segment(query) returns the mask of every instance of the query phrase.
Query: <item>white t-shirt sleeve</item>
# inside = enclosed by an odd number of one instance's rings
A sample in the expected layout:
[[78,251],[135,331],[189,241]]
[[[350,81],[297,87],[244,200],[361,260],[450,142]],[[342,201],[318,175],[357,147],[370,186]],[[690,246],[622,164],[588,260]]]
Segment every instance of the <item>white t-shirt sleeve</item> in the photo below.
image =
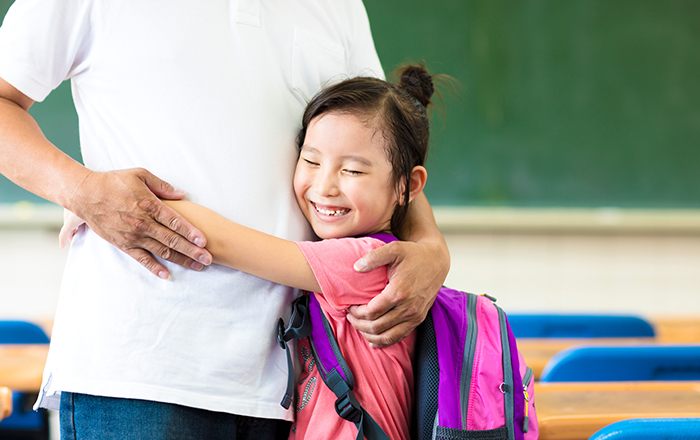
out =
[[72,77],[84,70],[87,66],[88,54],[92,39],[91,12],[92,2],[88,0],[16,0],[9,10],[0,29],[0,76],[34,101],[41,101],[64,80]]

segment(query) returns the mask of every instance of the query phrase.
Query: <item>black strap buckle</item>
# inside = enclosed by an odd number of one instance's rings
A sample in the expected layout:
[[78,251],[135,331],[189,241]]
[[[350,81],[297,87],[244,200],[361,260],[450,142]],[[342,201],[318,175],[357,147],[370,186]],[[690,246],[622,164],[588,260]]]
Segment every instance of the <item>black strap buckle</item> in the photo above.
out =
[[282,349],[286,349],[287,345],[285,339],[285,324],[283,319],[279,317],[278,324],[277,341],[279,345]]
[[309,312],[309,300],[308,295],[303,295],[295,300],[292,304],[292,312],[288,324],[285,329],[284,321],[281,317],[278,321],[277,341],[282,349],[286,347],[285,343],[292,339],[300,339],[308,336],[311,331]]
[[335,408],[338,415],[344,419],[358,424],[362,418],[362,408],[354,395],[353,390],[348,390],[345,394],[337,399],[335,403]]

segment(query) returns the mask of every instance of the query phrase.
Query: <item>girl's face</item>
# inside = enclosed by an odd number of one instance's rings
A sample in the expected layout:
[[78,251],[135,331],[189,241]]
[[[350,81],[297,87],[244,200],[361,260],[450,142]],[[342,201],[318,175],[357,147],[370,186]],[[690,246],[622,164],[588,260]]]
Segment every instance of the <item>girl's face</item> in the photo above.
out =
[[317,235],[323,239],[365,235],[390,229],[390,220],[398,201],[392,178],[392,167],[386,155],[383,135],[367,127],[356,116],[331,112],[322,115],[310,121],[297,165],[294,180],[294,190],[300,207]]

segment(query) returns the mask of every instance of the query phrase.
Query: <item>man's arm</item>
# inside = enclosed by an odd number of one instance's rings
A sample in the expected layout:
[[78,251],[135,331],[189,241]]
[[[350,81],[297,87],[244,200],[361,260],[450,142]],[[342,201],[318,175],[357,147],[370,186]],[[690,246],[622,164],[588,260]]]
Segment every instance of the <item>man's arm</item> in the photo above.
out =
[[403,229],[403,236],[409,241],[396,241],[375,250],[358,261],[355,266],[357,271],[364,272],[369,271],[383,265],[389,265],[389,283],[383,292],[372,300],[365,306],[356,306],[350,309],[347,319],[372,344],[378,346],[387,346],[400,341],[407,336],[423,321],[447,275],[450,267],[450,256],[446,243],[435,222],[431,208],[425,195],[422,193],[411,202]]
[[27,113],[34,101],[0,78],[0,172],[18,185],[73,212],[80,217],[100,236],[132,257],[157,276],[167,278],[170,274],[154,255],[188,268],[198,270],[212,261],[211,255],[203,248],[206,244],[204,235],[176,212],[162,203],[158,198],[179,199],[185,194],[141,168],[98,173],[89,170],[68,156],[48,141],[33,118]]

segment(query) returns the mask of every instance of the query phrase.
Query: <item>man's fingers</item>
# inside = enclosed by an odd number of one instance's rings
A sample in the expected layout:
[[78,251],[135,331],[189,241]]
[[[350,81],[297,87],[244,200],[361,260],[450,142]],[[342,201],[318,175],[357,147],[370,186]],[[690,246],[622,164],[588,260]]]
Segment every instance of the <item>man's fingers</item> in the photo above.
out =
[[370,342],[381,346],[385,346],[399,341],[406,337],[424,318],[413,308],[409,306],[399,306],[389,310],[377,317],[373,317],[372,314],[367,312],[366,306],[354,306],[349,308],[349,312],[346,316],[349,323],[356,329],[362,333],[365,338]]
[[175,251],[170,247],[164,245],[158,241],[149,238],[145,238],[139,242],[138,248],[144,249],[153,255],[181,266],[189,269],[200,270],[204,267],[204,264],[189,257],[179,252]]
[[378,317],[374,318],[366,318],[358,317],[363,306],[355,306],[350,308],[347,317],[348,321],[360,332],[368,334],[379,335],[385,332],[394,326],[400,325],[405,322],[421,322],[422,318],[414,309],[403,307],[397,307],[390,310]]
[[167,182],[157,177],[146,170],[142,168],[142,178],[144,182],[153,193],[160,198],[172,200],[177,200],[182,199],[185,195],[185,191],[176,188]]
[[394,325],[395,318],[390,316],[391,312],[375,321],[370,321],[358,319],[350,314],[346,316],[351,325],[361,332],[366,340],[372,345],[378,347],[386,347],[396,343],[402,340],[410,334],[415,325],[404,323],[398,325]]
[[386,314],[375,319],[368,319],[358,318],[352,313],[348,313],[346,317],[350,324],[367,337],[366,335],[379,335],[391,328],[392,321],[398,313],[391,311]]
[[[205,265],[209,265],[213,260],[212,256],[207,250],[202,248],[206,245],[206,240],[204,234],[196,228],[183,217],[171,208],[159,201],[154,217],[157,222],[153,234],[149,234],[164,245]],[[157,223],[158,223],[164,227],[158,227]]]
[[[207,265],[213,261],[211,254],[203,248],[206,246],[206,238],[203,233],[196,228],[176,211],[156,199],[146,199],[141,204],[142,209],[151,215],[155,221],[164,226],[166,230],[156,227],[151,236],[177,253],[182,254],[199,263]],[[143,169],[143,176],[144,182],[153,193],[159,197],[169,199],[181,199],[185,195],[184,191],[176,189],[171,185]],[[155,254],[174,263],[181,264],[168,256],[165,251],[166,256]],[[190,267],[190,262],[186,261],[186,267]]]
[[395,263],[398,255],[396,249],[398,242],[393,242],[373,250],[358,260],[354,265],[354,269],[359,272],[368,272],[382,266]]
[[123,251],[130,256],[152,273],[162,279],[169,279],[169,271],[148,252],[141,248],[134,248]]
[[394,308],[399,301],[390,291],[385,290],[382,294],[378,295],[374,298],[366,305],[353,306],[349,310],[350,314],[359,319],[370,320],[376,320]]
[[[212,255],[205,249],[199,248],[188,241],[183,237],[157,222],[152,220],[141,220],[135,227],[139,232],[133,235],[130,239],[125,241],[121,247],[127,254],[130,249],[135,249],[140,248],[160,258],[190,269],[200,270],[204,265],[208,265],[212,263]],[[145,262],[150,263],[150,259],[144,259]]]
[[348,309],[347,320],[355,328],[362,333],[366,340],[373,345],[380,347],[385,347],[400,341],[410,334],[416,326],[422,322],[425,317],[415,300],[414,301],[403,299],[389,286],[382,293],[374,298],[366,305],[353,306]]
[[378,335],[365,334],[364,337],[373,347],[379,348],[388,347],[401,341],[411,334],[414,327],[402,324],[392,328],[388,331]]
[[184,267],[196,270],[200,270],[205,266],[199,262],[194,261],[190,258],[177,252],[172,251],[171,249],[154,240],[149,239],[144,242],[141,247],[128,249],[123,250],[153,274],[163,279],[168,279],[170,274],[166,267],[157,260],[154,255]]

